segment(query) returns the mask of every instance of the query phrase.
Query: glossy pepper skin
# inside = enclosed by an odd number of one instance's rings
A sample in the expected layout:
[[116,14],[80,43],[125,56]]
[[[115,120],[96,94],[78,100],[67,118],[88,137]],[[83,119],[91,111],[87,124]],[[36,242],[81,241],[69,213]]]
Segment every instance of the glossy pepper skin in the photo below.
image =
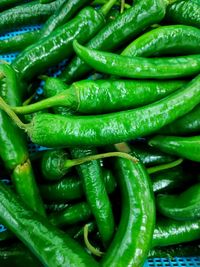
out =
[[78,11],[86,5],[89,5],[91,2],[91,0],[67,0],[58,8],[46,22],[42,28],[40,34],[40,38],[43,38],[47,36],[52,33],[55,29],[69,21]]
[[49,219],[52,224],[58,227],[62,227],[66,225],[72,225],[77,223],[84,222],[88,220],[92,217],[92,213],[90,208],[87,202],[82,202],[75,204],[71,205],[65,209],[59,212],[53,213],[49,215]]
[[11,37],[7,39],[0,40],[0,53],[9,53],[18,51],[22,51],[24,49],[28,46],[33,44],[39,37],[39,31],[30,31],[32,32],[27,32],[14,36]]
[[160,135],[161,134],[172,135],[185,135],[193,133],[194,134],[196,133],[197,135],[200,131],[200,105],[197,105],[193,110],[182,117],[176,120],[172,123],[166,126],[159,130]]
[[129,145],[130,149],[135,152],[142,163],[147,167],[155,166],[155,165],[167,163],[171,162],[175,160],[175,157],[172,156],[162,152],[157,149],[151,147],[146,144],[147,143],[141,142],[137,142],[137,141],[130,144]]
[[142,35],[135,40],[124,49],[121,55],[128,56],[147,57],[165,55],[180,55],[195,54],[199,54],[200,48],[200,29],[191,26],[179,25],[171,25],[169,26],[162,26],[146,33]]
[[171,94],[165,98],[149,105],[132,110],[102,115],[89,116],[64,117],[59,115],[45,114],[37,114],[29,125],[23,125],[33,143],[49,147],[70,146],[84,146],[88,145],[97,146],[118,143],[130,140],[150,134],[156,131],[192,110],[200,101],[200,85],[200,76],[198,76],[185,86],[176,92]]
[[149,142],[149,144],[159,149],[164,152],[181,157],[194,161],[200,162],[200,136],[185,137],[173,136],[154,136]]
[[[0,113],[0,120],[1,124],[0,131],[0,140],[1,144],[0,149],[0,155],[7,169],[11,174],[12,180],[14,184],[16,190],[26,204],[34,210],[39,212],[41,214],[45,214],[44,209],[35,180],[31,164],[29,160],[28,148],[27,146],[26,139],[23,132],[16,128],[7,115],[1,110]],[[21,102],[21,98],[20,91],[18,88],[18,81],[14,71],[9,65],[5,64],[0,64],[0,72],[4,74],[4,78],[0,80],[0,84],[1,90],[0,94],[6,102],[13,106],[17,105]]]
[[131,161],[124,159],[115,159],[114,167],[115,173],[120,190],[122,204],[121,211],[121,217],[118,229],[112,242],[101,262],[102,266],[116,267],[131,266],[143,266],[144,261],[145,261],[151,245],[155,221],[155,211],[154,198],[149,177],[144,167],[140,162],[134,163]]
[[165,193],[176,192],[177,189],[187,184],[191,178],[192,177],[188,177],[187,174],[185,174],[182,167],[181,167],[178,166],[171,169],[162,171],[159,172],[151,175],[152,182],[153,186],[153,189],[154,193],[158,194],[159,193]]
[[29,80],[38,74],[42,73],[51,66],[52,66],[69,57],[74,53],[72,45],[72,40],[76,38],[81,42],[85,42],[89,39],[101,28],[105,21],[103,15],[90,7],[86,7],[73,19],[67,23],[61,26],[56,30],[48,37],[40,40],[31,46],[30,46],[21,53],[17,57],[12,64],[13,67],[21,78],[25,80]]
[[[63,83],[60,84],[60,94],[48,99],[43,100],[39,102],[19,108],[15,108],[15,112],[23,114],[31,113],[46,108],[57,106],[64,106],[74,113],[93,114],[102,114],[129,109],[148,104],[156,101],[166,96],[180,88],[187,83],[181,80],[173,81],[140,81],[132,80],[134,81],[124,80],[98,80],[96,81],[84,80],[82,81],[76,82],[71,85],[67,90],[63,91]],[[57,90],[58,92],[59,84],[57,81]]]
[[11,190],[1,183],[0,184],[0,218],[3,222],[35,255],[40,260],[43,265],[51,267],[69,266],[98,266],[98,263],[83,250],[76,242],[61,231],[56,228],[44,218],[30,210],[29,210]]
[[[64,202],[65,202],[82,198],[84,195],[83,185],[80,179],[79,179],[72,177],[67,177],[62,179],[62,180],[55,183],[43,184],[39,186],[39,188],[42,198],[47,201]],[[111,193],[115,190],[116,186],[116,182],[112,174],[109,170],[103,169],[103,178],[107,193]]]
[[[80,165],[76,167],[79,174],[81,178],[83,185],[84,192],[88,203],[95,218],[100,235],[103,242],[104,246],[108,246],[114,234],[114,228],[115,223],[110,201],[107,193],[105,187],[103,180],[103,173],[99,161],[95,160],[95,161],[85,163]],[[77,148],[71,149],[71,153],[74,158],[79,158],[87,156],[96,154],[96,149],[92,148],[81,149]]]
[[168,6],[166,13],[166,20],[170,22],[171,23],[184,24],[194,26],[198,28],[200,28],[200,1],[198,0],[190,0],[192,1],[186,0],[180,0],[173,4]]
[[157,248],[150,250],[148,257],[149,258],[162,258],[181,257],[190,257],[199,255],[200,247],[200,245],[195,243],[196,244],[192,244],[190,243],[188,244],[176,246],[171,246],[167,247]]
[[166,218],[159,218],[161,219],[157,220],[156,227],[154,231],[152,246],[153,247],[165,246],[174,245],[178,244],[192,241],[197,240],[200,238],[200,220],[182,221],[177,221],[172,219]]
[[156,200],[158,209],[160,213],[167,217],[171,218],[175,220],[188,220],[199,219],[200,217],[200,204],[199,206],[200,198],[200,183],[199,183],[192,186],[180,194],[178,195],[158,195]]
[[200,70],[200,54],[195,55],[164,58],[151,58],[129,57],[101,51],[89,49],[81,45],[76,41],[74,41],[73,44],[74,49],[78,56],[83,60],[90,66],[96,70],[103,73],[124,77],[130,78],[143,79],[168,79],[184,77],[197,75]]
[[[118,48],[123,45],[127,42],[133,39],[146,28],[153,24],[161,21],[165,15],[165,11],[166,7],[164,1],[160,0],[143,0],[141,1],[137,1],[134,6],[127,10],[121,14],[108,24],[93,38],[88,42],[87,47],[104,51],[112,51]],[[64,71],[61,76],[61,77],[65,82],[70,83],[73,81],[78,80],[91,71],[91,67],[86,64],[83,60],[76,56],[70,63]]]
[[44,21],[51,15],[55,12],[55,10],[63,4],[65,0],[57,0],[54,2],[48,5],[43,5],[39,3],[39,0],[35,0],[28,3],[24,3],[23,5],[20,5],[10,9],[6,10],[1,13],[0,14],[0,31],[1,33],[15,28],[21,26],[40,23]]

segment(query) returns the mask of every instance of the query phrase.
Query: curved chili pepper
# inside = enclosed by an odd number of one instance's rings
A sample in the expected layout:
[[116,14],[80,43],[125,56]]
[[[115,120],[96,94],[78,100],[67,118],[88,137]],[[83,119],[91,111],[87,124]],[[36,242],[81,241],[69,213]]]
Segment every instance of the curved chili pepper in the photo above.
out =
[[47,38],[43,38],[34,44],[23,51],[14,61],[12,65],[22,80],[29,80],[38,74],[41,74],[51,66],[53,66],[63,60],[73,55],[74,51],[73,50],[72,43],[75,38],[82,42],[86,42],[87,41],[98,32],[105,23],[105,18],[104,14],[108,12],[116,0],[109,0],[108,4],[102,7],[100,11],[96,11],[93,7],[87,7],[81,10],[76,17],[71,20],[67,23],[61,26],[48,37]]
[[75,204],[71,205],[65,209],[59,212],[53,213],[49,215],[49,219],[52,224],[58,227],[62,227],[66,225],[72,225],[81,222],[86,221],[92,217],[92,212],[87,202],[82,202]]
[[[24,136],[23,132],[16,128],[11,122],[10,118],[1,110],[0,113],[0,119],[1,123],[0,132],[0,140],[1,144],[0,149],[0,155],[7,169],[11,174],[12,180],[14,184],[16,190],[26,204],[34,210],[40,212],[38,213],[45,214],[44,209],[39,193],[35,180],[33,172],[29,158],[28,149],[25,136]],[[0,84],[1,90],[0,95],[4,98],[6,102],[13,106],[21,103],[20,99],[21,99],[20,93],[18,89],[18,81],[14,71],[13,70],[10,65],[2,64],[0,66],[0,73],[5,77],[0,80]]]
[[197,240],[200,238],[200,220],[182,221],[176,221],[171,219],[165,218],[161,218],[157,220],[156,227],[154,231],[152,246],[153,247],[165,246],[174,245],[178,244],[192,241]]
[[167,8],[166,15],[166,20],[173,24],[176,23],[189,25],[194,26],[200,28],[200,2],[197,0],[196,1],[194,0],[189,1],[185,0],[180,0],[182,1],[177,1],[177,2],[171,5]]
[[115,175],[121,191],[121,199],[122,203],[121,212],[121,217],[118,229],[112,242],[101,262],[102,266],[107,266],[111,267],[118,266],[142,266],[147,256],[152,240],[155,221],[155,210],[153,194],[148,175],[144,167],[140,162],[134,163],[125,159],[115,159]]
[[[85,6],[85,5],[90,4],[91,0],[68,0],[64,2],[54,13],[46,22],[42,28],[40,34],[40,38],[43,38],[47,36],[55,30],[55,29],[69,21],[79,10]],[[44,0],[42,1],[46,1],[48,0]]]
[[78,266],[82,267],[91,266],[99,266],[99,264],[81,248],[81,246],[68,236],[64,233],[56,228],[43,217],[32,211],[28,209],[12,191],[0,182],[0,218],[7,227],[25,244],[38,258],[41,262],[43,264],[50,267],[63,266]]
[[160,135],[161,134],[176,135],[186,135],[192,133],[196,133],[197,135],[200,131],[200,105],[197,105],[193,110],[182,117],[176,120],[172,123],[166,126],[159,130]]
[[170,26],[162,26],[156,29],[151,30],[144,34],[139,37],[126,47],[120,55],[128,56],[147,57],[173,54],[177,55],[192,54],[199,54],[200,48],[200,30],[194,27],[182,25],[174,25]]
[[[140,33],[152,24],[160,22],[164,18],[165,14],[166,5],[164,1],[160,0],[144,0],[140,1],[137,1],[134,6],[124,12],[120,15],[113,21],[106,25],[95,37],[91,39],[87,45],[87,47],[95,49],[99,49],[105,51],[112,51],[118,48],[123,44],[123,45],[130,40],[132,40]],[[78,80],[85,75],[89,73],[92,69],[83,60],[76,56],[67,66],[63,73],[62,72],[61,77],[65,82],[70,83],[73,81]]]
[[[57,81],[57,87],[56,91],[60,90],[60,93],[48,99],[43,100],[27,106],[12,108],[15,112],[23,114],[31,113],[43,109],[56,106],[64,106],[74,113],[74,112],[86,114],[96,114],[105,113],[129,109],[148,104],[160,99],[166,96],[185,85],[186,81],[146,81],[112,80],[98,80],[96,81],[85,80],[73,83],[68,89],[65,84],[65,88],[61,81]],[[48,83],[48,78],[46,81],[45,90],[48,90],[48,86],[52,91],[52,84]]]
[[44,21],[51,15],[55,12],[55,10],[61,6],[65,1],[66,0],[57,0],[54,2],[48,5],[44,5],[40,4],[39,0],[35,0],[28,3],[26,3],[4,11],[0,13],[0,31],[1,33],[15,28],[21,26],[33,24],[40,23]]
[[174,155],[184,158],[194,161],[200,162],[200,136],[185,137],[171,136],[155,136],[149,141],[149,145],[153,146],[159,149],[164,152]]
[[122,142],[134,139],[143,136],[148,135],[156,131],[192,110],[200,101],[200,75],[176,92],[159,101],[146,106],[131,110],[121,112],[102,115],[90,116],[72,116],[64,117],[60,115],[48,114],[36,114],[30,124],[23,124],[16,115],[1,99],[0,103],[0,107],[7,112],[18,125],[20,127],[25,130],[30,137],[33,143],[39,144],[47,147],[80,146],[88,145],[97,146]]
[[[42,183],[39,187],[40,192],[43,199],[47,201],[64,202],[68,201],[82,198],[84,195],[83,185],[80,179],[67,177],[55,183],[43,184]],[[111,172],[108,170],[103,169],[103,178],[105,186],[107,193],[111,193],[115,190],[116,186],[116,182]]]
[[156,201],[157,201],[157,205],[159,212],[167,217],[177,220],[187,220],[200,219],[200,204],[199,206],[200,198],[200,184],[195,184],[180,194],[178,195],[158,195]]
[[195,55],[174,57],[168,58],[152,58],[128,57],[111,53],[94,50],[85,47],[81,45],[76,41],[74,41],[73,44],[74,49],[78,56],[83,60],[90,66],[96,70],[108,74],[117,75],[123,77],[142,79],[152,78],[153,79],[167,79],[185,77],[195,75],[199,73],[200,69],[200,54]]
[[38,30],[36,31],[27,32],[17,35],[13,36],[7,39],[0,40],[0,53],[9,53],[19,51],[21,51],[28,46],[31,45],[39,38],[40,34],[39,35],[40,31]]

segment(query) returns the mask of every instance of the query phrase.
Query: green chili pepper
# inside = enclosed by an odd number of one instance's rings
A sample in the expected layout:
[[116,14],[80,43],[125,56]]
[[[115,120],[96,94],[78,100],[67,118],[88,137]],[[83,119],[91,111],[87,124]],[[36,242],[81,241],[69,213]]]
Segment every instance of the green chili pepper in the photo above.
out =
[[7,227],[16,234],[16,235],[38,258],[45,266],[53,267],[64,266],[98,266],[98,263],[81,248],[76,242],[61,231],[57,229],[52,225],[44,218],[30,210],[25,206],[15,194],[11,192],[12,191],[0,182],[0,218]]
[[[87,47],[95,49],[99,49],[105,51],[112,51],[118,48],[133,39],[146,28],[153,24],[161,21],[165,15],[165,11],[166,7],[165,2],[161,0],[143,0],[141,1],[137,1],[134,6],[124,12],[120,15],[113,21],[106,25],[95,37],[91,39],[87,45]],[[61,78],[68,83],[76,80],[80,80],[80,78],[89,73],[92,69],[85,62],[78,57],[75,57],[67,66],[67,67],[62,74]]]
[[1,13],[3,9],[4,10],[16,5],[22,3],[26,1],[24,0],[1,0],[0,5],[0,9]]
[[63,203],[53,203],[49,204],[45,204],[45,208],[47,213],[58,212],[62,211],[63,210],[69,206],[69,204]]
[[93,155],[86,155],[81,158],[75,159],[69,159],[66,152],[64,150],[58,149],[56,150],[49,150],[44,153],[42,157],[41,164],[42,173],[44,178],[48,180],[58,180],[62,178],[70,169],[72,167],[80,165],[90,161],[106,158],[113,157],[120,157],[127,158],[131,160],[135,160],[135,158],[130,155],[127,154],[122,152],[111,152]]
[[156,131],[192,110],[200,101],[200,75],[199,75],[184,87],[163,99],[151,104],[137,109],[102,115],[88,116],[72,116],[64,117],[60,115],[48,114],[36,114],[30,124],[24,124],[19,119],[2,99],[0,99],[0,108],[6,111],[19,127],[25,130],[30,137],[33,143],[39,144],[47,147],[80,146],[88,145],[95,146],[118,143],[130,140],[150,134]]
[[199,203],[200,199],[200,184],[195,184],[189,188],[185,191],[178,195],[158,195],[157,198],[157,205],[159,212],[167,217],[177,220],[188,220],[199,219],[200,217],[200,207]]
[[122,77],[135,78],[142,78],[165,79],[178,78],[182,77],[191,76],[199,73],[200,69],[200,55],[183,56],[167,58],[152,58],[128,57],[111,53],[94,50],[85,47],[81,45],[76,41],[74,41],[73,44],[74,49],[78,56],[83,60],[90,66],[96,70],[105,73],[113,75],[117,75]]
[[[55,12],[46,22],[42,28],[40,34],[41,38],[43,38],[47,36],[52,33],[55,29],[62,25],[66,23],[82,8],[86,5],[91,3],[91,0],[68,0],[64,2]],[[39,0],[42,1],[48,1],[46,0]]]
[[186,257],[199,256],[200,246],[199,244],[184,244],[186,245],[173,246],[158,248],[157,248],[150,250],[148,257],[151,258],[164,258],[181,257]]
[[53,66],[63,60],[73,55],[74,51],[73,52],[72,41],[76,38],[82,42],[88,41],[105,23],[104,13],[105,15],[112,6],[116,0],[109,0],[108,5],[102,7],[101,11],[96,11],[91,7],[87,7],[81,10],[77,16],[73,19],[67,23],[61,26],[57,29],[47,38],[43,38],[34,44],[23,51],[14,61],[12,65],[22,80],[29,80],[38,74],[40,74],[46,70],[51,66]]
[[62,227],[62,226],[74,224],[84,221],[86,221],[92,217],[92,212],[87,202],[81,202],[73,205],[71,205],[65,209],[59,212],[53,213],[49,215],[49,219],[52,224],[58,227]]
[[134,142],[133,144],[129,144],[130,149],[136,153],[138,157],[141,161],[146,167],[154,166],[160,164],[168,163],[173,161],[176,159],[172,156],[167,154],[160,151],[155,148],[148,146],[146,143],[142,142]]
[[155,227],[153,238],[152,247],[174,245],[186,242],[197,240],[200,238],[200,220],[182,221],[176,221],[171,219],[165,218],[161,218],[157,220],[156,229]]
[[[43,199],[49,201],[53,201],[60,202],[73,200],[82,198],[84,196],[84,192],[82,183],[80,179],[67,177],[63,179],[62,180],[55,183],[43,184],[39,186],[40,192],[42,196]],[[105,186],[107,193],[111,193],[115,190],[116,186],[116,182],[111,172],[108,170],[103,169],[103,178]]]
[[[64,106],[70,110],[68,111],[89,114],[94,114],[111,112],[129,109],[148,104],[160,99],[166,96],[186,84],[186,81],[140,81],[118,80],[100,80],[94,81],[89,80],[85,80],[74,83],[69,89],[61,83],[57,82],[57,93],[60,86],[60,93],[52,97],[33,104],[21,107],[12,108],[15,112],[23,114],[31,113],[43,109],[56,106]],[[52,87],[52,85],[45,85],[47,91],[48,87]]]
[[140,162],[134,163],[125,159],[115,159],[115,175],[121,191],[121,199],[122,203],[121,212],[121,217],[117,232],[111,244],[101,262],[102,266],[142,266],[147,256],[152,241],[155,219],[155,211],[153,194],[148,175],[144,167]]
[[40,3],[45,4],[50,3],[56,0],[40,0]]
[[162,171],[161,171],[151,175],[152,180],[153,188],[154,193],[165,193],[174,192],[179,188],[188,184],[190,180],[193,180],[191,176],[190,176],[184,172],[182,167],[178,166],[171,169]]
[[48,5],[44,5],[40,4],[39,0],[35,0],[37,1],[32,1],[28,3],[26,3],[4,11],[0,13],[0,31],[1,33],[15,28],[21,26],[39,23],[44,22],[48,17],[54,13],[56,9],[60,7],[64,2],[66,0],[57,0],[52,3]]
[[177,1],[177,2],[171,5],[167,8],[166,15],[166,20],[174,24],[174,23],[183,24],[194,26],[198,28],[200,28],[200,2],[199,0],[193,1],[195,0],[180,0],[182,1]]
[[[112,210],[110,201],[107,193],[105,187],[103,180],[103,173],[100,165],[98,161],[93,161],[91,165],[90,162],[81,165],[76,168],[81,178],[83,184],[83,188],[86,196],[87,201],[95,218],[104,246],[108,245],[112,238],[114,233],[114,218]],[[95,148],[91,148],[83,149],[73,148],[71,151],[72,156],[78,159],[82,157],[87,157],[93,156],[96,152]]]
[[200,48],[200,30],[194,27],[181,25],[174,25],[170,26],[162,26],[156,29],[150,31],[146,33],[139,37],[126,47],[120,55],[128,56],[147,57],[173,54],[177,55],[192,54],[199,54]]
[[[38,213],[45,214],[44,209],[35,180],[31,164],[29,160],[28,149],[25,137],[23,133],[12,124],[10,119],[1,109],[0,114],[0,119],[1,123],[0,132],[0,140],[1,144],[0,149],[0,155],[7,169],[11,174],[12,180],[14,184],[16,190],[26,204],[34,210],[40,212]],[[13,105],[17,105],[22,102],[20,101],[21,97],[18,88],[18,81],[14,71],[13,70],[10,65],[4,64],[0,64],[0,74],[4,76],[1,77],[0,84],[1,90],[0,94],[5,100],[8,104]]]
[[39,30],[35,31],[27,32],[17,35],[13,36],[7,39],[0,40],[0,53],[9,53],[19,51],[21,51],[28,46],[32,44],[38,39],[39,35]]
[[17,244],[15,241],[15,243],[5,246],[0,247],[0,265],[4,267],[8,267],[12,266],[19,267],[28,267],[26,266],[33,267],[43,267],[43,265],[38,260],[25,246],[18,242]]
[[163,134],[174,135],[186,135],[192,133],[199,133],[200,131],[200,105],[197,105],[193,110],[182,117],[176,120],[172,123],[166,126],[159,130],[159,133]]
[[151,145],[159,149],[164,152],[174,155],[178,156],[194,161],[200,162],[200,136],[185,137],[171,136],[155,136],[149,141],[149,145]]

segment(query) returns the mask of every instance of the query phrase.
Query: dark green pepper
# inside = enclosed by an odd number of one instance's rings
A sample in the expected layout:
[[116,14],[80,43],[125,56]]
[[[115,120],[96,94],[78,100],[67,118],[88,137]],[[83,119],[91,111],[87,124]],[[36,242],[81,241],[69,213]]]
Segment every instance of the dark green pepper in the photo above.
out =
[[156,200],[157,202],[157,207],[160,213],[167,217],[177,220],[187,220],[200,219],[200,184],[195,184],[189,188],[185,191],[178,195],[158,195]]
[[0,13],[0,31],[1,33],[9,30],[14,29],[19,26],[32,25],[43,22],[51,15],[55,12],[55,10],[61,6],[65,1],[66,0],[57,0],[54,2],[48,5],[44,5],[40,4],[39,0],[35,0],[28,3],[26,3],[4,11]]
[[159,133],[163,134],[174,135],[186,135],[192,133],[199,133],[200,131],[200,105],[197,105],[193,110],[182,117],[176,120],[172,123],[164,127],[160,130],[159,129]]
[[49,219],[52,224],[58,227],[62,227],[66,225],[72,225],[81,222],[86,221],[92,217],[92,212],[87,202],[82,202],[75,204],[71,205],[65,209],[59,212],[53,213],[49,215]]
[[[114,234],[114,218],[109,198],[105,188],[105,185],[103,181],[103,173],[99,161],[95,160],[97,161],[88,162],[81,165],[77,166],[77,170],[79,174],[82,181],[84,192],[88,203],[95,218],[100,235],[103,242],[104,246],[108,246],[108,245],[112,238]],[[95,155],[97,149],[91,148],[84,149],[72,148],[71,151],[72,156],[78,159],[82,157],[90,156]]]
[[66,234],[56,228],[43,217],[32,211],[28,209],[12,191],[7,187],[0,182],[0,220],[25,244],[38,258],[45,266],[53,267],[64,266],[85,266],[99,266],[97,262],[82,249],[81,246],[72,239]]
[[73,40],[77,39],[81,42],[86,42],[99,31],[105,22],[105,18],[104,14],[106,14],[112,6],[116,0],[109,0],[108,4],[102,7],[100,11],[95,11],[95,9],[91,7],[87,7],[81,10],[75,18],[65,24],[61,26],[52,33],[49,37],[43,38],[31,46],[26,49],[19,55],[17,57],[12,64],[13,67],[21,78],[28,81],[35,76],[48,69],[48,68],[73,55],[74,51],[72,45]]
[[[95,49],[99,49],[105,51],[112,51],[118,48],[136,37],[140,33],[152,24],[160,22],[164,18],[166,6],[164,1],[160,0],[143,0],[141,1],[137,1],[134,6],[127,10],[121,14],[113,21],[106,25],[95,37],[91,39],[87,45],[87,47]],[[61,77],[65,82],[70,83],[73,81],[78,80],[85,75],[89,73],[93,69],[77,56],[67,65],[67,67],[62,74]]]
[[165,17],[167,21],[174,24],[174,23],[183,24],[194,26],[198,28],[200,28],[200,1],[198,0],[180,0],[173,4],[168,6],[166,13],[166,17]]
[[115,175],[121,191],[121,199],[122,203],[121,212],[121,219],[115,236],[101,262],[102,266],[116,267],[123,266],[142,266],[145,261],[151,245],[155,221],[155,210],[153,193],[148,175],[144,167],[140,162],[134,163],[125,159],[115,159]]
[[[80,179],[67,177],[63,179],[62,180],[55,183],[45,184],[40,185],[39,187],[42,198],[47,201],[51,201],[60,202],[73,200],[82,198],[84,195],[83,187],[82,183]],[[111,172],[108,170],[103,169],[103,177],[106,189],[106,190],[109,194],[113,192],[115,190],[116,186],[116,182]]]
[[157,79],[167,79],[184,77],[197,75],[200,71],[200,54],[195,55],[174,57],[168,58],[152,58],[128,57],[112,53],[104,52],[87,48],[81,45],[75,40],[73,44],[74,49],[78,56],[90,66],[96,70],[100,72],[113,75],[117,75],[122,77],[142,79],[148,79],[146,78]]
[[[1,123],[0,132],[0,140],[1,144],[0,149],[0,155],[7,169],[11,174],[12,179],[15,188],[18,193],[27,205],[36,211],[42,214],[45,213],[44,209],[35,180],[31,164],[29,160],[28,148],[24,134],[20,131],[15,126],[11,121],[9,117],[1,109],[0,114],[0,119]],[[1,89],[0,95],[5,99],[5,101],[11,105],[17,105],[21,102],[21,98],[20,91],[18,88],[18,81],[14,71],[13,70],[10,65],[4,64],[0,64],[0,72],[3,77],[0,81],[0,85]]]
[[31,45],[38,39],[40,30],[36,30],[38,31],[33,31],[27,32],[17,35],[11,37],[7,39],[0,40],[0,53],[9,53],[18,51],[22,51],[24,49],[28,46]]
[[152,246],[153,247],[162,246],[166,246],[179,244],[192,241],[197,240],[200,238],[200,220],[182,221],[176,221],[171,219],[165,218],[161,218],[157,220],[156,227],[154,231]]
[[149,140],[149,145],[153,146],[164,152],[194,161],[200,162],[200,136],[185,137],[173,136],[156,136]]

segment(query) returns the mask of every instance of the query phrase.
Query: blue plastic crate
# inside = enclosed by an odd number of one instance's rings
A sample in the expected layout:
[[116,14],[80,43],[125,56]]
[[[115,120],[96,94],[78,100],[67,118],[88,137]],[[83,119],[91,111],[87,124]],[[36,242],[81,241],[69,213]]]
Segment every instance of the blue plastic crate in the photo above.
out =
[[[200,256],[196,256],[198,257],[174,257],[173,259],[165,258],[157,258],[149,259],[145,262],[144,267],[200,267]],[[41,26],[37,25],[35,26],[27,27],[19,29],[16,31],[2,35],[0,35],[0,40],[11,37],[24,32],[35,30],[37,30],[41,28]],[[60,69],[63,67],[66,62],[62,62],[62,63],[57,66],[58,67],[52,68],[50,69],[48,74],[52,76],[56,76],[60,73]],[[11,53],[13,54],[8,54],[0,55],[0,59],[2,59],[10,63],[12,62],[18,53]],[[42,147],[40,147],[34,144],[29,144],[29,149],[30,153],[34,153],[36,151],[45,149]],[[42,82],[41,84],[37,90],[37,94],[40,95],[42,92]],[[2,225],[0,225],[0,232],[2,232],[6,230],[6,228]]]

